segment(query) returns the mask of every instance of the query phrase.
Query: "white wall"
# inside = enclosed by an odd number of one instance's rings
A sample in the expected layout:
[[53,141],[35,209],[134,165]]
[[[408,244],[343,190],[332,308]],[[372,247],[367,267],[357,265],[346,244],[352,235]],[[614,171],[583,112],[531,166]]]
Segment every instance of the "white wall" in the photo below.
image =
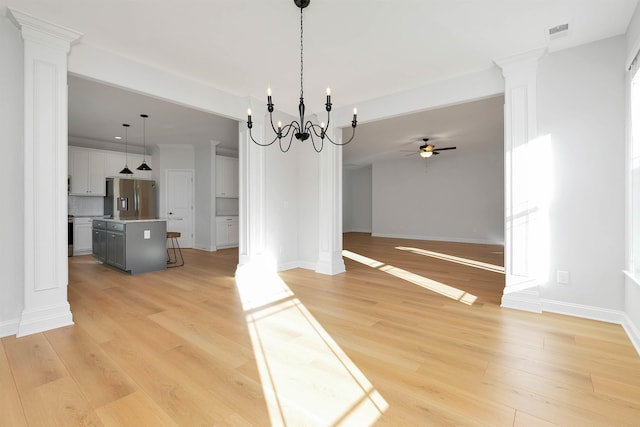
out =
[[[640,353],[640,309],[640,281],[631,279],[631,277],[625,276],[625,283],[624,306],[625,318],[623,324],[638,352]],[[626,65],[629,65],[640,49],[640,7],[637,7],[630,23],[626,38]],[[629,270],[633,271],[630,265],[630,253],[632,228],[628,217],[626,222],[627,250],[627,265],[624,266]],[[626,108],[627,112],[626,116],[627,120],[627,142],[630,146],[631,141],[630,124],[630,108],[629,97],[627,96]],[[627,94],[630,92],[631,76],[627,75],[626,87]],[[630,206],[630,202],[627,205],[627,215],[631,215]],[[629,167],[631,163],[629,160],[626,165]],[[626,153],[630,155],[630,150]]]
[[17,28],[4,16],[0,14],[0,51],[2,55],[0,62],[0,92],[2,99],[0,103],[0,127],[2,134],[0,141],[2,152],[3,165],[0,169],[0,193],[5,201],[9,202],[5,208],[0,210],[0,221],[3,225],[3,235],[0,249],[0,337],[15,334],[24,303],[24,249],[23,232],[24,228],[23,215],[24,197],[23,193],[24,183],[23,171],[24,159],[22,148],[24,119],[23,68],[24,61],[22,41]]
[[370,233],[372,230],[372,167],[369,165],[361,168],[344,168],[343,173],[343,232],[359,232]]
[[319,236],[320,182],[320,156],[308,143],[300,146],[297,165],[298,172],[297,185],[297,203],[298,215],[295,221],[298,232],[298,261],[300,266],[309,269],[315,269],[319,255]]
[[202,144],[194,148],[195,157],[194,162],[195,172],[194,181],[194,205],[195,213],[194,236],[194,247],[210,251],[214,251],[216,247],[215,236],[215,145],[211,144]]
[[[544,305],[560,312],[571,304],[607,310],[623,310],[624,229],[625,135],[624,112],[625,70],[625,37],[618,37],[551,54],[541,59],[538,71],[537,93],[538,135],[549,135],[551,142],[551,169],[553,188],[549,214],[549,282],[539,288]],[[570,282],[567,286],[555,283],[557,270],[569,271]]]
[[403,159],[376,162],[373,166],[373,201],[372,234],[376,236],[434,240],[500,244],[504,243],[504,223],[503,146],[500,140],[481,151],[466,151],[462,149],[444,152],[437,156],[427,159],[416,156]]

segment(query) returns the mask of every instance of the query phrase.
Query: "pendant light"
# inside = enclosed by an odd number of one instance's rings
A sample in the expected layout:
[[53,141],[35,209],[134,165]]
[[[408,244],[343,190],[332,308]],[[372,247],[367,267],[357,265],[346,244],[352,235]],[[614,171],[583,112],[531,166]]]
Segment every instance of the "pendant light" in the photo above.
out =
[[149,116],[146,114],[142,114],[140,115],[143,119],[143,150],[144,148],[143,155],[143,160],[142,165],[138,166],[137,170],[149,171],[153,170],[146,164],[146,120]]
[[128,141],[127,130],[130,125],[128,124],[123,124],[124,129],[125,133],[125,167],[118,173],[122,174],[131,175],[134,173],[128,168]]

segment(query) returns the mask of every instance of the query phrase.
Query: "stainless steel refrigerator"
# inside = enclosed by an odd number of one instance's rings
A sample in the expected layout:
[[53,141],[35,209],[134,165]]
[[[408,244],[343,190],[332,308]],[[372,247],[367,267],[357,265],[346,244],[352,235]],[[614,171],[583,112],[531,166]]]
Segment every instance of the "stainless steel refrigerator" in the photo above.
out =
[[156,188],[155,181],[151,180],[144,180],[121,178],[106,178],[106,195],[104,199],[104,215],[111,218],[121,220],[152,219],[156,219]]

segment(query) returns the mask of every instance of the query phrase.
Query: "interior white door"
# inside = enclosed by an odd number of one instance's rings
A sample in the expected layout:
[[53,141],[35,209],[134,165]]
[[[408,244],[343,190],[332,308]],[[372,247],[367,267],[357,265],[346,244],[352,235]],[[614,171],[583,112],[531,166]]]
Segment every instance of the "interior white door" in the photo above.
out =
[[178,240],[181,248],[192,248],[194,239],[193,232],[194,225],[193,194],[194,189],[193,184],[193,170],[166,170],[166,205],[167,231],[176,232],[180,232],[181,236]]

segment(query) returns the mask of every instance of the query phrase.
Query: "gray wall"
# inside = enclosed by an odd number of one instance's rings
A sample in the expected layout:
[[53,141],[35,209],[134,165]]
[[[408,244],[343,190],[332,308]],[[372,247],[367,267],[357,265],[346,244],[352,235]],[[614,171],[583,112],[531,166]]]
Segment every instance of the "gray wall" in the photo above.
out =
[[343,171],[343,232],[361,232],[370,233],[372,230],[372,167],[370,165],[358,168],[345,168]]
[[417,156],[394,160],[376,162],[373,166],[373,214],[372,221],[374,236],[500,244],[504,243],[504,204],[503,141],[496,141],[482,150],[463,150],[447,151],[428,159]]
[[[547,55],[541,60],[538,72],[538,135],[548,135],[551,142],[551,171],[552,195],[549,210],[549,283],[540,287],[541,298],[557,301],[619,310],[623,309],[623,279],[625,239],[624,235],[625,213],[625,110],[625,37],[618,37]],[[555,276],[557,270],[569,271],[571,282],[567,285],[557,285]]]

